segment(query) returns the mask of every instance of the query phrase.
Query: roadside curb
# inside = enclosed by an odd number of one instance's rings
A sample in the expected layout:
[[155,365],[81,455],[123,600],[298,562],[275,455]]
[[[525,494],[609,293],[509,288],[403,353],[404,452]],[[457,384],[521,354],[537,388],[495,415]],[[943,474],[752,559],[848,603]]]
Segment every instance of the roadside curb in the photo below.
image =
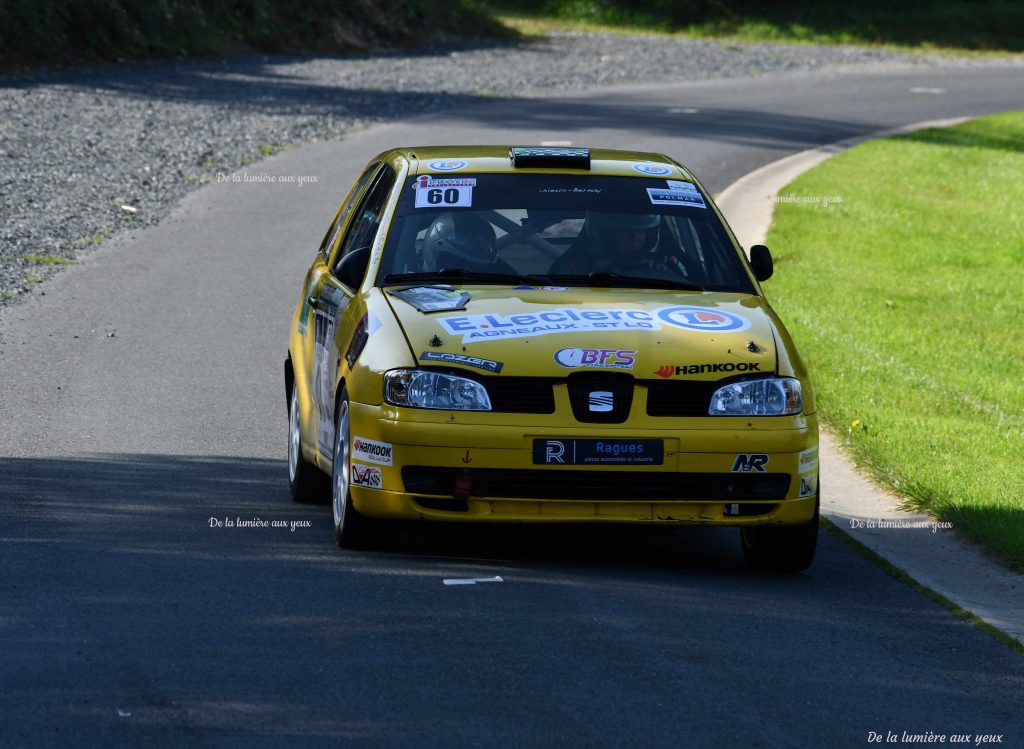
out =
[[[1024,645],[1024,576],[1000,566],[929,516],[900,509],[902,500],[861,475],[840,447],[836,435],[822,429],[820,449],[822,515],[839,530],[889,562],[924,587],[954,603]],[[799,152],[753,171],[726,188],[715,200],[743,247],[763,243],[770,226],[777,195],[792,180],[836,154],[869,140],[934,127],[948,127],[971,119],[963,118],[929,121],[878,132]]]

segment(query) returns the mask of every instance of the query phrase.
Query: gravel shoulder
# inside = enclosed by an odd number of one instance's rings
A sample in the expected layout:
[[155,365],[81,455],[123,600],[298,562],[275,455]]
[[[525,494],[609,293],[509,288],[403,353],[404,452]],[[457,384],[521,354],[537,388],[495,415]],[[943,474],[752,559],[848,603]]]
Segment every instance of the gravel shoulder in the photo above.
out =
[[665,37],[572,32],[509,44],[467,41],[455,47],[400,53],[335,57],[256,56],[229,60],[112,67],[0,79],[0,307],[15,303],[64,263],[97,248],[119,232],[158,223],[188,191],[292,145],[331,138],[370,124],[452,107],[486,98],[558,94],[604,86],[738,77],[789,72],[861,69],[889,66],[956,67],[1005,64],[1006,60],[915,55],[887,50],[850,47],[721,43]]

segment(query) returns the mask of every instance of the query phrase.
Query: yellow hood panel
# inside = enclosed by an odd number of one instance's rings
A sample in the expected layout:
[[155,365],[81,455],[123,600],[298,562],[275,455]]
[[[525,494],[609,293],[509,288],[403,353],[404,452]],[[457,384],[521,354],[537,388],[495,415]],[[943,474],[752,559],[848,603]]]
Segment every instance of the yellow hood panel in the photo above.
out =
[[716,380],[740,374],[772,373],[776,367],[776,335],[762,298],[734,293],[660,291],[623,289],[510,289],[506,287],[475,286],[455,288],[470,295],[463,310],[424,312],[391,294],[386,294],[419,363],[508,376],[564,377],[575,371],[627,371],[640,380],[658,378]]

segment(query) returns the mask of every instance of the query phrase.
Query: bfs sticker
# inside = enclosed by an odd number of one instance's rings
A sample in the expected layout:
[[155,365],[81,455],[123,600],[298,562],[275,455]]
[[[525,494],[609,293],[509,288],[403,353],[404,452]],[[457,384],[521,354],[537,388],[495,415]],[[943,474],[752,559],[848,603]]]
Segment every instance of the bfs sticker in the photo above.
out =
[[472,207],[473,189],[476,184],[475,178],[458,179],[452,178],[433,179],[428,174],[418,178],[413,186],[416,190],[415,208],[424,208]]

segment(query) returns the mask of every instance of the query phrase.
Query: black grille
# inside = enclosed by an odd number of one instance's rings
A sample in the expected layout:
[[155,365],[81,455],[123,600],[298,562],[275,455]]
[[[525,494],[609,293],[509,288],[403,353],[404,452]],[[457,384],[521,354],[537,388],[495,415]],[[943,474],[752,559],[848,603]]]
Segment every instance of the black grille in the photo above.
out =
[[502,412],[552,414],[555,410],[553,385],[556,380],[549,378],[492,376],[480,379],[486,386],[491,402],[493,411]]
[[659,417],[680,417],[707,416],[712,395],[723,383],[719,381],[653,380],[642,380],[637,383],[647,387],[647,415]]
[[453,496],[456,476],[466,471],[470,476],[470,496],[476,498],[506,498],[597,501],[707,501],[782,500],[789,490],[790,478],[789,474],[769,473],[756,474],[554,470],[513,469],[462,469],[441,467],[406,466],[401,469],[405,489],[408,493]]
[[[591,423],[622,423],[628,418],[634,390],[634,379],[631,375],[615,373],[578,373],[568,376],[568,389],[570,401],[576,421]],[[593,410],[597,408],[604,408],[606,404],[611,405],[610,410]]]

